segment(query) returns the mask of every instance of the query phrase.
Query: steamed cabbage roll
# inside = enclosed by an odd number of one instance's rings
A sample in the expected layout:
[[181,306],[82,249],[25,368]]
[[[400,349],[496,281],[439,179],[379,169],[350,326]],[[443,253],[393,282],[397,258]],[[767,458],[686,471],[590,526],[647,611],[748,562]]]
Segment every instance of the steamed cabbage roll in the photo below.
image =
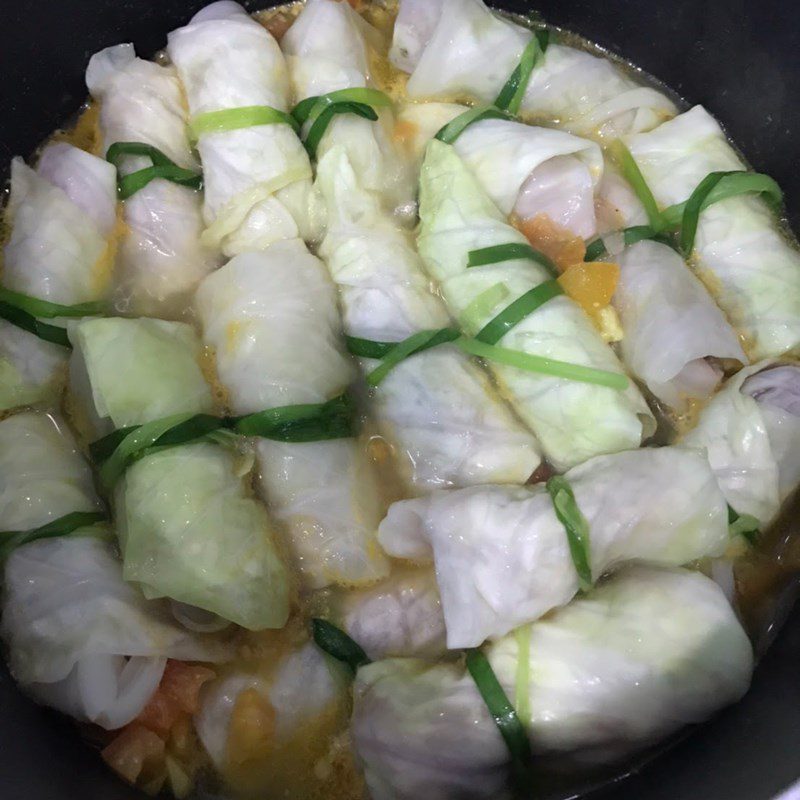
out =
[[[747,195],[725,199],[707,208],[699,216],[694,255],[699,276],[704,280],[735,328],[745,337],[747,351],[755,359],[776,356],[796,349],[800,343],[800,252],[789,243],[776,218],[761,198]],[[658,203],[667,206],[687,200],[702,179],[712,171],[746,170],[746,166],[728,142],[718,123],[703,107],[697,106],[648,134],[640,134],[626,139],[626,143]]]
[[[270,663],[267,673],[255,665],[252,672],[240,670],[227,674],[207,687],[201,699],[201,706],[194,719],[196,730],[214,765],[236,786],[237,768],[245,767],[243,779],[250,783],[264,781],[263,789],[279,778],[286,749],[297,745],[298,739],[308,748],[310,740],[322,740],[344,721],[349,698],[348,669],[326,655],[311,641],[301,646],[294,647],[275,663]],[[242,736],[238,731],[260,715],[270,722],[262,729],[261,736]]]
[[[168,597],[209,611],[248,629],[282,627],[288,615],[288,578],[274,544],[271,524],[263,507],[249,495],[247,477],[240,468],[241,457],[219,444],[203,441],[157,450],[133,463],[117,483],[113,497],[125,579],[138,583],[147,598]],[[174,415],[213,412],[213,398],[199,365],[200,344],[189,325],[158,320],[109,318],[81,322],[71,330],[73,390],[82,419],[97,436],[111,429],[143,424]]]
[[[297,103],[309,97],[322,95],[338,90],[373,86],[369,57],[371,48],[380,43],[380,34],[358,15],[348,3],[335,0],[309,0],[281,41]],[[320,159],[333,144],[343,146],[363,186],[381,195],[389,209],[408,216],[413,196],[409,166],[403,162],[392,138],[393,122],[391,110],[376,108],[380,118],[374,122],[352,114],[337,115],[333,118],[317,149],[317,155]]]
[[744,364],[748,362],[736,334],[699,280],[685,265],[681,257],[667,245],[651,241],[642,241],[625,248],[619,256],[620,278],[613,300],[625,332],[620,346],[624,362],[655,396],[670,407],[683,409],[686,398],[704,398],[711,395],[722,377],[722,369],[709,361],[709,357],[735,360]]
[[[13,291],[64,305],[70,305],[102,299],[106,293],[110,268],[108,244],[116,219],[116,171],[111,164],[65,143],[50,144],[43,150],[36,171],[17,158],[11,163],[11,188],[5,219],[11,230],[11,236],[4,249],[3,286]],[[0,320],[0,410],[54,399],[60,389],[68,353],[64,347],[44,340],[4,320]]]
[[[113,292],[115,309],[121,313],[176,318],[184,314],[189,296],[199,281],[216,265],[212,252],[199,243],[203,227],[200,193],[164,179],[155,179],[126,200],[123,206],[126,231],[117,254]],[[175,69],[137,58],[132,44],[121,44],[99,51],[90,60],[86,75],[88,88],[100,105],[100,126],[104,153],[116,142],[136,142],[155,146],[179,166],[200,172],[191,150],[186,130],[187,121],[181,89]],[[119,165],[123,176],[148,167],[152,164],[146,156],[126,156]]]
[[[523,222],[545,214],[550,221],[583,239],[592,238],[597,231],[594,192],[603,174],[603,157],[598,144],[562,131],[526,125],[512,120],[488,119],[470,124],[453,143],[453,147],[473,173],[484,190],[506,216],[513,214]],[[427,144],[442,127],[468,109],[457,104],[421,103],[407,106],[400,115],[400,129],[406,150],[420,160]]]
[[[123,581],[119,564],[109,544],[99,538],[105,529],[96,526],[79,528],[68,536],[33,541],[15,548],[4,565],[4,591],[0,631],[7,644],[11,671],[18,682],[35,698],[74,717],[110,729],[120,728],[139,714],[159,684],[168,657],[216,662],[227,655],[228,648],[220,641],[196,636],[176,625],[164,607],[146,601],[136,589]],[[73,512],[97,512],[102,508],[93,488],[91,472],[61,420],[44,414],[22,413],[0,422],[0,530],[31,530]]]
[[[373,391],[373,408],[381,433],[395,449],[401,473],[412,490],[469,485],[477,483],[524,483],[540,463],[536,442],[499,399],[482,370],[453,345],[447,345],[420,352],[398,364]],[[433,293],[409,234],[398,228],[390,216],[381,209],[377,197],[364,189],[344,150],[337,147],[330,150],[319,163],[317,180],[328,208],[328,231],[319,251],[340,289],[344,327],[348,335],[379,341],[401,341],[416,332],[441,328],[452,324],[443,303]],[[378,365],[374,359],[361,359],[366,373]]]
[[[745,633],[719,587],[702,575],[687,571],[636,567],[626,570],[549,617],[492,645],[486,653],[497,677],[517,709],[535,755],[560,756],[594,764],[614,761],[637,749],[653,743],[686,725],[702,722],[719,709],[739,699],[747,691],[753,668],[752,649]],[[511,796],[505,784],[510,754],[471,676],[459,664],[432,665],[414,658],[376,662],[359,670],[354,688],[355,706],[352,729],[356,752],[363,765],[367,784],[374,800],[447,800],[452,797],[495,798]],[[529,675],[527,685],[520,685],[520,673]],[[520,671],[521,657],[528,668]]]
[[[532,31],[498,15],[479,0],[401,0],[390,57],[396,66],[410,73],[406,91],[411,99],[454,98],[471,98],[482,103],[493,103],[519,63],[523,51],[532,38]],[[527,119],[555,121],[559,126],[580,134],[610,136],[650,129],[676,113],[675,105],[659,91],[638,84],[609,60],[572,47],[552,42],[533,71],[521,105],[521,112]]]
[[[447,641],[450,648],[477,646],[488,638],[497,638],[569,601],[579,589],[579,578],[566,531],[555,510],[548,490],[542,484],[534,487],[474,487],[393,503],[379,530],[379,540],[388,554],[415,562],[434,562],[447,629]],[[729,542],[727,506],[703,450],[667,447],[639,449],[592,459],[566,473],[580,511],[589,526],[585,556],[594,581],[618,563],[636,559],[675,567],[705,556],[722,555]]]
[[364,650],[370,659],[377,660],[392,657],[406,656],[435,659],[447,654],[445,624],[435,574],[431,568],[398,568],[394,569],[391,576],[375,586],[351,591],[338,590],[328,602],[332,621],[348,633]]
[[[205,342],[215,348],[218,377],[227,389],[234,414],[247,414],[290,405],[326,402],[344,393],[354,376],[353,365],[343,348],[335,291],[322,262],[310,254],[300,239],[276,243],[264,251],[239,255],[202,283],[196,295],[197,312],[203,326]],[[376,542],[375,534],[384,509],[373,465],[362,442],[353,437],[298,443],[260,439],[257,444],[261,492],[275,515],[286,526],[294,559],[307,584],[316,589],[331,583],[359,584],[376,580],[388,573],[388,564]]]
[[[315,239],[321,221],[311,184],[312,171],[306,151],[292,128],[283,122],[225,129],[201,133],[197,147],[204,168],[204,216],[207,227],[202,241],[209,246],[220,246],[226,255],[262,248],[277,240],[296,238]],[[284,57],[270,33],[231,0],[220,0],[200,10],[187,25],[169,34],[168,54],[180,77],[193,118],[209,113],[265,106],[283,112],[289,111],[289,83]]]
[[800,483],[800,366],[767,361],[745,368],[731,378],[702,412],[697,425],[684,439],[686,446],[706,447],[709,461],[726,500],[737,513],[753,515],[764,528],[775,518],[782,504]]
[[[419,251],[431,276],[439,282],[444,298],[467,334],[473,335],[516,299],[552,276],[537,262],[518,259],[468,269],[468,255],[471,250],[509,243],[527,244],[527,238],[506,222],[505,216],[484,192],[454,148],[434,139],[429,145],[421,177]],[[653,432],[656,424],[641,394],[632,383],[625,391],[532,373],[490,361],[492,371],[515,410],[535,432],[547,457],[558,470],[569,468],[592,456],[636,447]],[[619,373],[622,366],[583,310],[565,295],[553,297],[506,333],[497,343],[508,349]]]

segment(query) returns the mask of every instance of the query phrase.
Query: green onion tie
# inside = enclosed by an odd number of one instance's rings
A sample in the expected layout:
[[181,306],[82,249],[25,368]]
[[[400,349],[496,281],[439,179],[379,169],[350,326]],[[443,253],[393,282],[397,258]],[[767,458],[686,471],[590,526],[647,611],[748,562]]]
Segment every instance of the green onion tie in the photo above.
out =
[[299,124],[291,114],[269,106],[257,105],[217,110],[199,114],[193,117],[189,123],[190,138],[196,142],[204,135],[225,132],[264,125],[283,124],[289,125],[292,129],[299,133]]
[[550,478],[547,482],[546,487],[551,498],[555,514],[564,527],[567,536],[570,552],[578,578],[581,590],[586,591],[592,588],[593,582],[589,551],[590,547],[588,522],[580,510],[571,487],[565,477],[557,475]]
[[565,293],[558,280],[550,280],[536,286],[523,294],[508,306],[483,327],[475,337],[477,341],[491,345],[495,345],[512,329],[532,313],[550,300]]
[[469,251],[467,264],[468,268],[490,265],[511,260],[526,259],[534,262],[545,268],[553,278],[557,278],[559,274],[558,268],[546,255],[536,250],[528,244],[513,242],[473,250]]
[[323,650],[334,658],[347,665],[354,675],[360,667],[371,663],[364,650],[350,637],[343,631],[326,620],[315,618],[312,621],[314,642]]
[[144,156],[151,159],[153,165],[124,176],[118,176],[118,196],[124,201],[150,183],[154,179],[164,179],[189,188],[196,189],[202,188],[202,175],[181,167],[176,164],[158,148],[142,142],[116,142],[109,147],[105,158],[119,170],[120,160],[126,156]]
[[458,116],[439,130],[434,138],[451,145],[457,140],[467,127],[477,122],[488,119],[511,119],[511,115],[507,112],[492,106],[480,106],[469,109]]
[[26,531],[12,531],[0,532],[0,562],[4,562],[15,548],[40,539],[68,536],[80,528],[88,527],[107,520],[106,514],[99,512],[72,512],[34,529]]
[[518,65],[514,70],[495,101],[494,105],[498,108],[503,109],[514,115],[518,114],[533,71],[543,59],[549,43],[549,32],[545,30],[537,30],[523,52]]

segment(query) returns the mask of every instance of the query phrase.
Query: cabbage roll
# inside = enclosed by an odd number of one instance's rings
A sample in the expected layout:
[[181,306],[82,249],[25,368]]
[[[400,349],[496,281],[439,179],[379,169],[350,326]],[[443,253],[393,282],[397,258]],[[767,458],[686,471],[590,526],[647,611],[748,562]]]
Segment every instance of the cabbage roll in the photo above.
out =
[[[311,183],[312,171],[305,149],[289,124],[276,123],[201,134],[197,147],[203,165],[205,234],[202,241],[209,246],[221,246],[226,256],[264,247],[277,240],[296,238],[315,239],[321,222]],[[181,79],[192,117],[213,112],[265,105],[286,113],[289,109],[289,83],[284,57],[272,35],[232,0],[220,0],[199,11],[188,25],[170,33],[167,51]]]
[[[419,251],[431,276],[438,281],[449,308],[458,317],[466,333],[474,335],[507,306],[535,286],[551,278],[546,269],[536,262],[519,259],[468,269],[468,253],[474,249],[509,243],[527,244],[527,239],[507,222],[504,214],[494,205],[452,147],[436,140],[429,144],[421,179],[421,224],[418,241]],[[632,383],[622,392],[596,385],[542,375],[490,362],[491,370],[516,411],[536,434],[548,459],[560,471],[596,455],[637,447],[653,432],[656,424],[641,394]],[[563,294],[540,306],[501,338],[497,344],[512,350],[621,373],[621,364],[582,309]],[[494,303],[483,303],[488,294]]]
[[[737,701],[748,689],[753,667],[752,649],[746,635],[719,587],[697,572],[639,567],[628,569],[549,617],[492,645],[486,654],[503,688],[516,705],[534,753],[597,763],[611,762],[669,735],[684,725],[701,722],[726,705]],[[415,658],[376,662],[359,670],[354,688],[355,707],[351,733],[373,800],[446,800],[453,797],[494,798],[510,796],[503,779],[510,763],[508,750],[470,675],[458,664],[431,665]],[[528,664],[527,709],[519,702],[520,652]]]
[[[497,638],[571,600],[580,585],[564,524],[558,519],[548,490],[541,484],[534,487],[473,487],[394,503],[379,530],[379,540],[389,555],[414,561],[434,563],[451,648],[477,646],[487,638]],[[586,557],[594,581],[618,563],[636,559],[675,567],[705,556],[722,555],[729,542],[727,506],[703,450],[669,447],[640,449],[592,459],[565,474],[589,530]]]
[[[756,360],[795,350],[800,342],[800,252],[789,243],[778,221],[760,197],[745,195],[724,200],[709,207],[701,213],[697,230],[694,255],[699,276],[704,280],[735,328],[745,337],[748,354]],[[699,183],[712,171],[745,170],[746,166],[729,143],[716,120],[701,106],[696,107],[649,133],[629,137],[626,143],[658,203],[667,206],[687,200]]]
[[[406,91],[411,99],[470,98],[483,103],[493,103],[519,63],[523,51],[533,35],[530,30],[494,13],[480,0],[401,0],[390,57],[396,66],[410,73]],[[572,47],[552,42],[533,71],[521,105],[521,113],[527,119],[553,121],[559,126],[583,135],[614,136],[650,129],[676,113],[675,105],[660,92],[637,83],[609,60]]]
[[709,361],[709,357],[748,363],[737,336],[698,278],[687,268],[678,254],[666,245],[651,241],[642,241],[625,248],[618,258],[620,278],[613,300],[625,332],[620,351],[626,365],[665,405],[683,410],[686,398],[704,398],[711,395],[722,377],[722,369]]
[[378,660],[390,657],[409,656],[434,659],[447,655],[446,631],[435,574],[429,567],[415,568],[401,568],[397,567],[389,578],[372,587],[349,591],[339,590],[330,598],[329,607],[333,622],[347,632],[365,651],[370,659]]
[[697,425],[684,439],[686,446],[707,448],[709,461],[726,500],[737,513],[753,515],[764,528],[775,518],[782,504],[800,483],[800,366],[766,361],[744,369],[731,378],[702,412]]
[[[11,230],[11,236],[4,249],[3,285],[10,290],[65,305],[101,300],[107,291],[109,265],[108,241],[116,221],[116,172],[111,164],[65,143],[50,144],[43,150],[36,171],[17,158],[11,163],[11,188],[5,219]],[[0,320],[0,411],[22,405],[54,400],[61,387],[68,354],[65,348],[44,340],[4,320]]]
[[[312,641],[291,650],[275,664],[270,664],[269,674],[239,670],[222,677],[207,687],[201,699],[201,706],[194,719],[196,730],[214,765],[225,774],[248,762],[251,770],[256,760],[260,762],[259,771],[279,770],[281,748],[297,742],[299,735],[307,747],[309,731],[322,728],[332,716],[341,718],[347,706],[349,690],[347,668],[326,655]],[[259,753],[241,749],[243,742],[235,736],[236,717],[243,717],[261,708],[270,715],[274,727],[271,732],[264,731],[267,741],[248,742],[254,749],[260,747]]]
[[[246,414],[289,405],[325,402],[344,393],[354,376],[354,366],[344,350],[334,288],[321,261],[310,254],[300,239],[273,244],[265,251],[239,255],[202,283],[195,301],[206,343],[215,349],[218,375],[228,394],[235,414]],[[256,445],[260,471],[260,490],[276,517],[286,525],[294,559],[307,584],[316,589],[331,583],[359,584],[376,580],[388,573],[388,564],[376,542],[375,534],[384,509],[373,465],[362,442],[355,438],[295,443],[260,439]]]
[[[119,313],[174,318],[183,316],[190,294],[198,283],[216,264],[212,252],[199,243],[203,227],[200,193],[162,178],[155,179],[125,201],[123,206],[126,231],[117,254],[113,291],[114,307]],[[94,98],[100,102],[100,126],[104,153],[116,142],[138,142],[154,146],[181,167],[200,172],[191,150],[186,131],[186,116],[181,89],[175,69],[137,58],[132,44],[121,44],[97,52],[89,62],[86,77],[88,87]],[[152,165],[148,157],[126,156],[120,165],[121,174],[126,175]]]
[[[470,124],[452,145],[470,169],[484,190],[506,216],[513,214],[523,222],[542,214],[580,238],[589,239],[597,232],[594,192],[603,174],[604,166],[602,152],[597,144],[562,131],[526,125],[512,120],[488,119]],[[421,161],[427,144],[443,126],[468,109],[464,106],[447,103],[421,103],[407,106],[400,114],[399,128],[407,153]]]
[[[247,478],[240,468],[241,457],[219,444],[202,441],[154,451],[135,462],[117,483],[113,496],[125,580],[137,582],[147,598],[167,597],[193,605],[252,630],[283,626],[288,615],[288,578],[274,544],[270,521],[263,507],[249,495]],[[108,318],[81,322],[71,330],[73,390],[82,420],[96,436],[111,429],[137,425],[178,414],[213,412],[213,400],[198,363],[200,344],[188,324],[156,320]]]
[[[490,482],[524,483],[540,463],[536,442],[499,399],[482,370],[453,345],[446,345],[418,353],[398,364],[372,392],[373,408],[380,431],[395,450],[401,473],[412,491]],[[452,324],[442,301],[433,294],[409,234],[399,229],[389,215],[382,211],[376,196],[363,188],[344,150],[336,146],[319,163],[317,180],[328,208],[328,231],[319,251],[340,289],[344,328],[349,335],[379,341],[400,341],[416,332],[441,328]],[[362,368],[367,373],[377,366],[376,360],[362,359]]]
[[[193,635],[176,625],[165,608],[147,601],[122,579],[121,568],[108,542],[99,540],[103,527],[81,527],[68,536],[36,540],[15,548],[4,565],[4,592],[0,630],[8,648],[10,667],[15,678],[33,697],[76,718],[110,729],[120,728],[140,713],[159,683],[168,657],[216,662],[227,655],[228,648],[222,641]],[[0,530],[31,530],[73,512],[98,512],[102,508],[93,488],[91,472],[62,421],[54,417],[28,412],[0,421]]]
[[[309,0],[280,43],[285,55],[294,92],[294,102],[340,90],[373,86],[370,65],[370,50],[380,43],[380,34],[354,11],[350,5],[336,0]],[[320,159],[333,144],[343,146],[364,188],[380,194],[388,209],[404,216],[410,216],[414,194],[409,166],[403,162],[392,137],[394,121],[390,110],[377,108],[379,119],[374,122],[352,114],[337,115],[332,120],[317,149],[317,155]]]

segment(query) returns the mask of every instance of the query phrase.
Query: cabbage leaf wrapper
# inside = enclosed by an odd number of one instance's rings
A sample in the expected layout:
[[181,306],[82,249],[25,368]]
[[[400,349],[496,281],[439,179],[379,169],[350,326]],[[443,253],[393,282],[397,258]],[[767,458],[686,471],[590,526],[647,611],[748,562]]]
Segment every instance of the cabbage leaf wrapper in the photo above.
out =
[[[522,631],[516,631],[485,650],[499,681],[521,715],[535,756],[550,756],[598,764],[613,762],[678,730],[683,725],[702,722],[719,709],[739,699],[748,688],[753,667],[752,648],[745,633],[719,587],[700,573],[639,566],[624,570],[587,595]],[[446,800],[457,795],[486,799],[511,796],[505,786],[509,754],[499,732],[471,677],[459,664],[432,664],[418,659],[396,659],[377,662],[359,669],[354,688],[355,702],[352,730],[355,750],[363,766],[371,796],[377,800]]]
[[[218,377],[227,389],[234,414],[247,414],[290,405],[325,402],[344,393],[354,376],[354,366],[344,349],[335,290],[323,263],[309,252],[300,239],[275,243],[264,251],[239,255],[202,282],[195,299],[206,342],[215,349]],[[259,488],[275,517],[286,526],[291,552],[304,580],[314,589],[333,583],[358,584],[372,582],[388,574],[388,563],[375,538],[384,507],[374,468],[362,440],[350,437],[298,443],[259,439],[256,444],[260,475]]]
[[[346,668],[325,654],[312,641],[294,647],[266,672],[255,667],[253,671],[239,670],[230,673],[207,686],[201,698],[201,705],[194,719],[196,730],[214,765],[225,774],[231,766],[257,758],[268,771],[272,760],[279,760],[282,747],[291,746],[301,734],[305,743],[313,735],[308,732],[323,729],[334,717],[339,723],[344,721],[349,699],[349,682]],[[259,754],[236,750],[231,738],[232,720],[237,713],[237,706],[249,699],[254,706],[268,709],[273,716],[274,728],[270,735],[268,752]]]
[[[124,582],[114,550],[101,537],[104,529],[96,527],[79,528],[67,536],[37,540],[17,547],[4,564],[4,588],[0,631],[8,647],[10,668],[15,678],[34,698],[76,718],[113,729],[123,726],[140,713],[160,681],[168,657],[215,662],[230,656],[230,648],[222,639],[198,636],[178,626],[163,605],[146,601],[135,587]],[[73,512],[101,510],[88,466],[63,422],[56,417],[25,411],[0,422],[0,494],[0,530],[29,530]]]
[[[142,315],[177,319],[183,315],[191,293],[202,278],[217,265],[213,252],[199,243],[203,228],[200,194],[192,189],[157,177],[124,202],[123,213],[126,230],[118,251],[113,280],[113,304],[118,312],[133,316]],[[199,165],[192,153],[187,133],[187,121],[181,89],[175,69],[137,58],[132,44],[119,44],[92,55],[86,74],[87,87],[100,105],[100,126],[104,153],[117,142],[135,142],[153,145],[181,167],[199,171]],[[126,156],[120,165],[120,175],[127,175],[151,165],[148,158],[139,156]]]
[[625,248],[619,256],[620,278],[613,300],[625,333],[620,346],[623,361],[655,396],[672,408],[683,409],[687,398],[704,398],[711,395],[722,377],[722,370],[710,364],[706,358],[732,359],[746,365],[747,358],[734,331],[701,282],[685,265],[681,257],[667,245],[652,241],[642,241]]
[[753,515],[764,529],[776,517],[783,503],[800,484],[800,368],[797,364],[767,360],[744,369],[729,379],[722,389],[701,413],[697,425],[682,441],[688,446],[706,448],[709,461],[727,502],[740,515]]
[[[455,346],[446,345],[419,352],[400,362],[372,392],[373,409],[380,432],[395,448],[400,472],[412,491],[486,483],[523,483],[540,464],[537,443],[531,434],[516,420],[491,386],[484,372]],[[433,292],[409,233],[397,227],[396,222],[382,209],[378,198],[363,187],[345,151],[338,146],[329,150],[318,165],[318,184],[328,208],[328,231],[319,251],[340,291],[343,324],[347,335],[382,342],[398,342],[419,331],[439,329],[452,324],[443,302]],[[366,374],[380,363],[372,359],[360,359]]]
[[[246,472],[241,469],[242,456],[217,443],[201,441],[147,453],[129,468],[114,489],[113,498],[125,580],[137,582],[147,598],[167,597],[198,607],[252,630],[283,626],[288,614],[288,577],[275,545],[272,525],[263,506],[250,495]],[[148,319],[108,318],[81,322],[70,331],[74,347],[71,366],[74,393],[82,417],[98,437],[116,428],[138,425],[178,414],[211,413],[214,409],[212,395],[197,361],[202,347],[192,329],[187,324]]]
[[[584,239],[594,237],[598,227],[595,211],[595,193],[604,173],[604,160],[599,146],[594,142],[560,130],[531,126],[509,119],[483,119],[472,123],[451,143],[490,198],[506,216],[513,214],[524,222],[543,214],[557,225]],[[407,154],[421,163],[427,144],[446,125],[469,109],[459,104],[430,102],[407,105],[400,114],[398,125]]]
[[[494,103],[534,35],[531,30],[493,12],[480,0],[401,0],[390,57],[394,64],[410,74],[406,90],[411,99],[472,99],[482,103]],[[677,112],[673,102],[655,89],[640,85],[609,60],[576,48],[551,42],[540,61],[534,68],[522,101],[520,113],[528,121],[547,120],[575,133],[608,138],[650,129]]]
[[[760,196],[744,195],[725,199],[707,208],[700,214],[692,257],[697,273],[706,284],[736,330],[745,337],[745,348],[754,361],[797,350],[800,343],[800,252],[786,237],[775,214]],[[711,172],[745,170],[746,166],[728,142],[717,121],[701,106],[695,107],[650,132],[629,137],[624,140],[661,208],[686,201],[700,182]]]
[[[11,230],[11,236],[4,249],[3,286],[13,291],[64,305],[71,305],[100,300],[106,295],[109,279],[108,245],[116,220],[116,172],[112,165],[71,145],[55,142],[42,151],[36,171],[27,166],[21,158],[15,158],[11,165],[11,188],[5,219]],[[0,411],[22,405],[53,401],[60,390],[68,353],[64,348],[0,319]]]
[[429,567],[408,568],[396,566],[390,577],[374,586],[353,590],[339,590],[333,593],[329,601],[332,620],[363,648],[372,661],[404,656],[436,659],[447,655],[446,631],[439,592],[434,571]]
[[[281,123],[255,125],[200,134],[197,146],[203,166],[205,231],[202,242],[213,247],[221,247],[226,256],[265,247],[277,240],[296,238],[316,239],[321,225],[320,209],[312,188],[312,170],[302,143],[290,125]],[[264,106],[284,113],[289,111],[289,81],[284,57],[272,35],[232,0],[220,0],[199,11],[187,25],[169,34],[167,51],[184,87],[192,119],[208,113]]]
[[[309,98],[344,89],[374,87],[370,66],[370,53],[381,46],[380,34],[352,9],[349,4],[328,0],[309,0],[280,42],[285,55],[296,103]],[[380,196],[386,208],[406,217],[414,194],[411,171],[393,139],[393,117],[391,109],[375,108],[379,120],[373,121],[351,114],[337,115],[330,123],[317,148],[318,160],[334,145],[343,147],[364,188],[374,192]],[[308,121],[304,127],[306,134],[310,125]]]
[[[486,638],[497,638],[571,600],[580,585],[564,525],[559,521],[547,489],[541,485],[532,487],[474,487],[393,503],[379,530],[379,541],[390,555],[418,562],[434,562],[450,648],[479,646]],[[591,459],[565,474],[579,509],[588,524],[587,560],[594,581],[616,565],[633,559],[675,567],[705,556],[721,556],[730,541],[727,506],[703,450],[668,447],[639,449]]]
[[[418,240],[419,250],[430,276],[439,282],[443,297],[467,334],[473,335],[516,299],[552,277],[540,263],[519,259],[468,269],[468,256],[471,250],[512,243],[528,245],[526,237],[506,222],[506,217],[486,194],[454,148],[434,139],[429,143],[421,178],[421,224]],[[638,389],[631,382],[624,391],[524,371],[492,362],[488,366],[515,410],[536,435],[548,459],[559,470],[568,468],[596,455],[636,447],[655,430],[655,421]],[[623,374],[622,366],[582,308],[563,294],[545,303],[503,335],[496,344],[515,351]],[[488,295],[493,302],[481,303]]]

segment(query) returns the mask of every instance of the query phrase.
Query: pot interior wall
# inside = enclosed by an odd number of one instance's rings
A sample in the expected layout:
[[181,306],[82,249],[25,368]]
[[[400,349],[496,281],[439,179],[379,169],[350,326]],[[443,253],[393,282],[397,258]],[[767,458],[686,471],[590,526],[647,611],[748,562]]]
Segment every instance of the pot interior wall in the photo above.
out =
[[[800,231],[800,90],[800,23],[785,0],[746,3],[742,0],[660,0],[650,3],[634,0],[542,0],[535,5],[548,22],[571,29],[630,59],[680,93],[690,104],[702,103],[720,119],[755,168],[773,175],[785,189],[789,218]],[[206,3],[201,0],[30,0],[24,3],[1,0],[4,24],[0,28],[3,82],[0,86],[0,107],[5,111],[0,136],[0,170],[5,177],[12,155],[29,155],[46,135],[76,111],[85,98],[83,72],[90,53],[121,41],[133,41],[141,54],[150,54],[164,46],[166,34]],[[742,702],[696,732],[636,776],[602,793],[615,800],[768,800],[800,774],[800,608],[796,611],[758,669],[752,690]],[[5,800],[121,800],[140,796],[118,782],[76,735],[71,723],[37,707],[18,694],[4,668],[0,674],[0,791]],[[507,9],[523,12],[534,4],[506,0]],[[251,9],[269,4],[256,0],[248,4]]]

